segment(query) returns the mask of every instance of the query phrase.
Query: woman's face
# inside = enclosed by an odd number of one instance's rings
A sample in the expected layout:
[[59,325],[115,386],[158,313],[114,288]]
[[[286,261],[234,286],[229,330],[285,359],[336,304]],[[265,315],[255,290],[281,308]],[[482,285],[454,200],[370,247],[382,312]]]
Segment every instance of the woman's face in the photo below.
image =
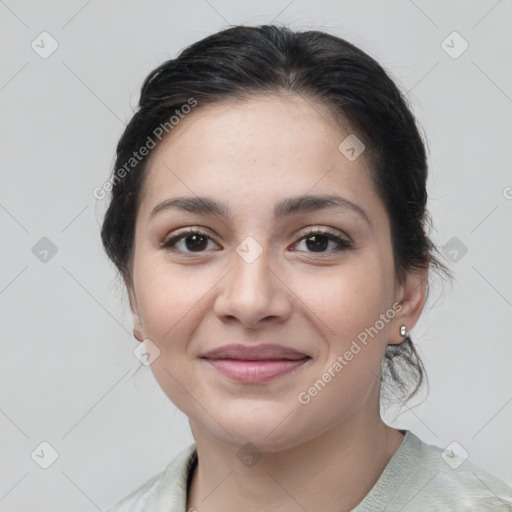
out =
[[[388,341],[399,342],[401,287],[395,287],[389,218],[368,174],[364,151],[359,157],[342,143],[348,134],[337,128],[322,107],[295,96],[273,96],[199,107],[176,125],[167,140],[151,156],[136,223],[131,301],[137,338],[149,340],[161,351],[150,367],[164,392],[190,418],[192,429],[237,447],[250,441],[262,450],[275,451],[295,446],[359,415],[377,415],[380,367]],[[229,343],[250,346],[273,343],[310,357],[293,370],[265,381],[239,380],[220,371],[204,354]],[[205,198],[222,206],[225,214],[170,207],[151,212],[164,201],[176,198]],[[311,208],[285,208],[282,203],[301,196],[338,196],[342,202],[325,207],[302,201]],[[200,232],[200,236],[186,235],[164,248],[161,244],[183,233],[185,228]]]

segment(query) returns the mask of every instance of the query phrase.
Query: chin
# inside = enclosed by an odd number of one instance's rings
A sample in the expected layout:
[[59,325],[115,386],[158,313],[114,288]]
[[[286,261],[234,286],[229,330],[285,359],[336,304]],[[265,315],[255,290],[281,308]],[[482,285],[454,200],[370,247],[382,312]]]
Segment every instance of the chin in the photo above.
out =
[[225,418],[227,417],[218,418],[220,425],[216,423],[206,429],[215,437],[224,444],[231,446],[239,450],[250,449],[264,453],[280,452],[291,448],[301,443],[300,429],[295,421],[293,425],[288,421],[292,416],[288,417],[283,423],[283,417],[274,415],[261,416],[257,418],[253,415],[248,414],[245,418]]

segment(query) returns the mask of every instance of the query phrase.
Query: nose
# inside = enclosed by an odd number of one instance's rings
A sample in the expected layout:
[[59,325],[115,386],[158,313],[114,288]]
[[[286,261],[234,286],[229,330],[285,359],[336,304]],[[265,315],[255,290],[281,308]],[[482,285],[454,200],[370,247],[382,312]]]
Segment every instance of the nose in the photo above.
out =
[[217,316],[225,321],[231,321],[238,320],[244,327],[256,329],[268,324],[272,320],[278,323],[285,321],[291,314],[292,307],[290,291],[279,274],[269,266],[268,251],[264,250],[254,261],[246,260],[236,252],[233,253],[233,268],[221,282],[221,288],[215,302],[214,309]]

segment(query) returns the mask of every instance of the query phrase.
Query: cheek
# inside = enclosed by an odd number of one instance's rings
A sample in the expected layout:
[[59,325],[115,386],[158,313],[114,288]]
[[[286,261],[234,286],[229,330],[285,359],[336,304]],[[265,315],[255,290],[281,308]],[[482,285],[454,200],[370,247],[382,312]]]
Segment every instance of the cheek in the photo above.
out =
[[198,388],[200,376],[193,371],[192,362],[193,354],[189,354],[189,341],[205,314],[204,310],[208,297],[207,293],[214,283],[211,277],[207,277],[205,286],[200,286],[201,280],[191,279],[189,274],[185,277],[182,273],[149,266],[146,274],[140,273],[137,295],[144,336],[152,341],[160,349],[160,354],[151,365],[151,371],[162,389],[173,403],[180,409],[190,413],[190,396],[187,390]]
[[322,331],[329,334],[331,338],[338,339],[343,343],[354,338],[364,329],[373,325],[379,317],[390,305],[389,301],[391,291],[390,282],[385,269],[380,265],[372,264],[371,258],[358,261],[354,258],[353,263],[341,266],[331,272],[307,276],[297,276],[294,289],[303,303],[316,315],[323,325]]
[[[351,408],[365,402],[378,386],[380,370],[388,339],[389,323],[380,321],[380,315],[386,311],[389,306],[387,298],[389,294],[387,275],[377,266],[364,265],[360,268],[355,265],[345,271],[338,270],[337,274],[311,280],[311,285],[301,298],[315,314],[310,317],[314,320],[316,329],[321,335],[317,343],[324,348],[319,351],[320,361],[319,370],[312,381],[305,384],[305,391],[319,379],[331,383],[319,394],[319,400],[315,398],[317,410],[321,411],[333,404],[338,404],[340,408]],[[335,408],[332,413],[336,416],[340,409]]]
[[166,350],[169,345],[183,338],[179,335],[185,330],[193,315],[195,306],[199,305],[202,298],[207,291],[198,285],[197,279],[185,278],[181,272],[161,262],[145,260],[142,256],[138,261],[134,274],[134,281],[140,315],[144,330],[144,335],[158,345],[161,350]]

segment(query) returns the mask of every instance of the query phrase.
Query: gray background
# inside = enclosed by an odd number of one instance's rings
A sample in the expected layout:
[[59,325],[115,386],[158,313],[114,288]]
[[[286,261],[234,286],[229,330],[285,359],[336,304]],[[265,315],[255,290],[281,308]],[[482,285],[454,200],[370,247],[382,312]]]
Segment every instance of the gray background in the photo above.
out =
[[[106,203],[94,199],[92,191],[109,177],[116,143],[137,102],[140,85],[149,71],[187,45],[230,24],[285,23],[297,28],[319,28],[348,39],[380,61],[402,85],[428,138],[430,153],[430,207],[435,223],[434,240],[444,249],[456,276],[453,286],[435,286],[430,304],[412,334],[423,356],[431,382],[430,396],[422,404],[385,414],[391,424],[410,429],[427,442],[445,447],[456,440],[474,461],[512,485],[512,388],[511,384],[512,276],[511,264],[512,186],[511,172],[512,62],[511,1],[289,1],[235,2],[231,0],[149,1],[29,1],[0,0],[1,74],[0,85],[1,133],[0,234],[1,238],[0,293],[2,340],[0,347],[0,510],[27,511],[102,510],[160,471],[192,440],[186,417],[169,402],[146,366],[134,375],[140,364],[131,352],[136,348],[127,302],[100,244],[99,227]],[[48,469],[42,469],[30,455],[45,440],[60,454]],[[45,59],[31,47],[32,41],[40,53],[52,49],[45,31],[59,44],[57,50]],[[467,50],[455,59],[464,41],[446,37],[456,30],[470,44]],[[34,458],[43,464],[50,452],[43,447]],[[47,246],[49,239],[58,252],[40,253]]]

